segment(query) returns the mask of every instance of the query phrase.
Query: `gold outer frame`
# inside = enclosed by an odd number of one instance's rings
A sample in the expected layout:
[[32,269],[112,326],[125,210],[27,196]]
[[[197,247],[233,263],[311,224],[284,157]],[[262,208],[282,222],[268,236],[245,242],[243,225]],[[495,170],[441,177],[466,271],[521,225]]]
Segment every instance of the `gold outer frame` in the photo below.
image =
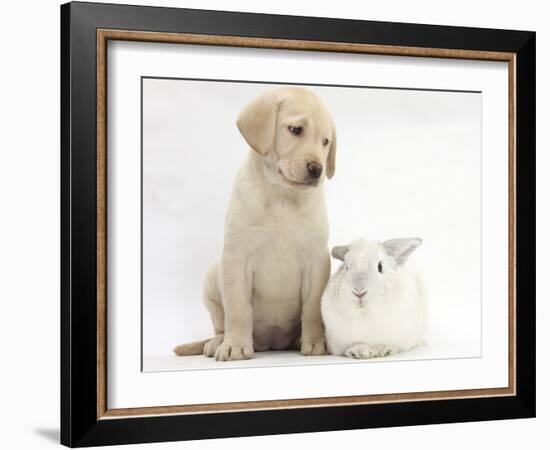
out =
[[[97,161],[97,311],[97,420],[126,417],[205,413],[313,407],[340,406],[358,404],[390,403],[394,402],[508,396],[516,396],[516,163],[516,53],[381,45],[331,42],[239,37],[233,36],[168,33],[107,29],[97,29],[97,69]],[[509,334],[508,351],[509,355],[508,387],[496,388],[367,395],[218,403],[190,405],[157,406],[130,408],[108,409],[107,398],[107,197],[107,44],[108,40],[114,40],[259,48],[354,53],[400,56],[500,61],[508,63],[509,85],[508,135],[509,140],[508,151],[509,162],[508,189],[508,235],[509,275],[508,298],[509,309],[508,324]]]

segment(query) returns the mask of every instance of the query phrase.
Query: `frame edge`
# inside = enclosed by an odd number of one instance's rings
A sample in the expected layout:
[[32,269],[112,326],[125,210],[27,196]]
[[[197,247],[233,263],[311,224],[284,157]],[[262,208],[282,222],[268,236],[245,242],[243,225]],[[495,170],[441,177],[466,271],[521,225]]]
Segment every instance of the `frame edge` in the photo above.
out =
[[60,317],[60,341],[61,346],[60,365],[60,443],[67,446],[71,446],[71,397],[70,380],[71,376],[70,361],[70,343],[71,339],[70,328],[70,262],[71,258],[70,251],[70,184],[71,180],[70,173],[70,70],[70,17],[71,7],[70,3],[60,5],[60,120],[60,171],[61,175],[60,198],[61,207],[60,253],[60,286],[61,294]]
[[516,296],[522,300],[517,303],[516,335],[517,345],[516,365],[517,396],[527,411],[528,417],[536,417],[536,215],[536,32],[530,32],[524,44],[517,52],[516,77],[516,111],[516,166],[517,212],[516,231],[517,235],[516,264]]

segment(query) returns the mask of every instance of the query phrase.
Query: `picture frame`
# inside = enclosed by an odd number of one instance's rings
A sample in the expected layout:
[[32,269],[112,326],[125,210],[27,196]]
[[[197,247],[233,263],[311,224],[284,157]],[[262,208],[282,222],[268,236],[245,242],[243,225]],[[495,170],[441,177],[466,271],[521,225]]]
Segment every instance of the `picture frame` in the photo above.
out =
[[[535,367],[535,32],[228,12],[72,2],[61,6],[61,444],[73,447],[291,433],[535,417]],[[297,53],[308,51],[337,53],[505,62],[508,68],[508,250],[508,387],[348,396],[162,406],[154,405],[142,408],[109,408],[107,397],[107,373],[108,311],[106,298],[108,273],[107,248],[107,135],[107,43],[111,41],[148,42],[245,48],[291,50]]]

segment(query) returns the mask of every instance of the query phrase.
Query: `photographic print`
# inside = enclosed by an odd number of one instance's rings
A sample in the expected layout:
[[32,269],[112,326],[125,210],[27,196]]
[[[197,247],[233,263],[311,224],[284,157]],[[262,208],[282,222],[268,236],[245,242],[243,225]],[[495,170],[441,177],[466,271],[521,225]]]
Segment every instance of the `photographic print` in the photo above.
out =
[[103,4],[73,3],[62,6],[61,327],[61,441],[70,447],[530,417],[535,415],[534,294],[534,210],[535,34],[530,32]]
[[481,357],[481,278],[481,92],[471,91],[433,90],[350,86],[285,84],[247,81],[142,77],[143,254],[143,371],[326,364]]

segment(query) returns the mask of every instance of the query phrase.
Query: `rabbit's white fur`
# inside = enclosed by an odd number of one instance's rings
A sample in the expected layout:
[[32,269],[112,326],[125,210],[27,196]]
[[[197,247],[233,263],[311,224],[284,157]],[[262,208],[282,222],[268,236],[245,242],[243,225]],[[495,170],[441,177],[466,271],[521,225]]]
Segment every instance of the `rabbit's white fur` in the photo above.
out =
[[395,353],[409,350],[422,343],[427,321],[427,297],[425,285],[419,273],[405,264],[408,257],[423,240],[417,238],[382,241],[357,240],[347,246],[335,247],[332,253],[334,257],[343,261],[342,265],[329,281],[322,297],[322,315],[326,330],[327,347],[330,353],[357,358],[370,358],[390,355]]

